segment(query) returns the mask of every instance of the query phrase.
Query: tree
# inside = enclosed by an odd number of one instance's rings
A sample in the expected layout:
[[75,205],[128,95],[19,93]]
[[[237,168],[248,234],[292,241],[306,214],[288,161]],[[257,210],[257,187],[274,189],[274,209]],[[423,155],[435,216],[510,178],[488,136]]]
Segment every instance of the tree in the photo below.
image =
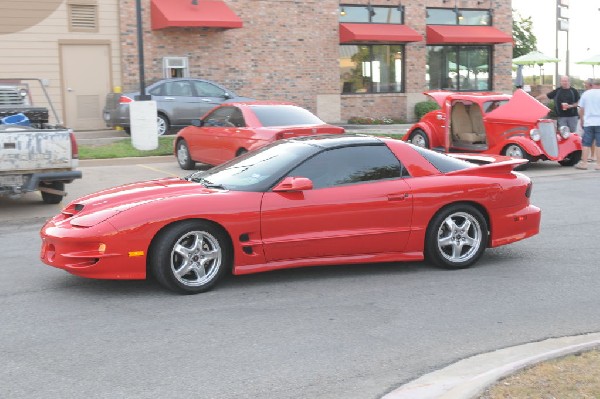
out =
[[532,21],[531,17],[524,18],[515,10],[513,10],[513,38],[514,42],[513,51],[513,58],[521,56],[537,49],[537,39],[532,31]]

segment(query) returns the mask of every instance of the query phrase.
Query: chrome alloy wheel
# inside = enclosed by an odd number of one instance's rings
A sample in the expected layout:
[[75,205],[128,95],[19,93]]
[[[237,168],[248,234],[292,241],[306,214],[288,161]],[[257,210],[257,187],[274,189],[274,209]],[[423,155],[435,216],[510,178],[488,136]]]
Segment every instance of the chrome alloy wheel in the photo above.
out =
[[187,146],[184,142],[180,142],[177,147],[177,158],[180,165],[184,165],[189,162],[189,154]]
[[168,129],[168,123],[165,119],[165,118],[160,115],[158,115],[157,118],[157,126],[158,136],[162,136],[166,134]]
[[178,239],[171,252],[171,269],[175,278],[181,283],[187,286],[193,287],[202,286],[208,283],[217,275],[222,263],[223,256],[222,249],[217,239],[210,234],[204,231],[190,231]]
[[437,243],[440,254],[446,259],[451,262],[464,262],[469,260],[476,255],[482,243],[483,234],[478,220],[471,214],[464,212],[456,212],[448,216],[439,227],[437,235]]

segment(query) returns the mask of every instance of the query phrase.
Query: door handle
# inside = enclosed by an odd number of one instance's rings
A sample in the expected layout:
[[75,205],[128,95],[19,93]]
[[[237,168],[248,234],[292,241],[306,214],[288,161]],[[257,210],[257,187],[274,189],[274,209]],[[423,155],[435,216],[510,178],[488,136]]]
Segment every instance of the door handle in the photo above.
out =
[[204,102],[211,102],[211,100],[209,99],[200,99]]
[[388,200],[391,201],[402,201],[409,197],[409,194],[407,193],[401,193],[399,194],[392,194],[388,195]]
[[173,97],[164,97],[164,100],[167,100],[172,101],[176,99]]

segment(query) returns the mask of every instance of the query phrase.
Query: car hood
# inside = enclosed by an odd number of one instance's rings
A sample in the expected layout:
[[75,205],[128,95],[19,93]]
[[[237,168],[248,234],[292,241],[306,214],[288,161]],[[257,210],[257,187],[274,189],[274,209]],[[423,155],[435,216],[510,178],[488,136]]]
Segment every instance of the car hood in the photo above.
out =
[[513,94],[510,100],[505,104],[497,108],[485,116],[486,121],[525,123],[536,123],[540,118],[544,118],[549,113],[550,109],[541,103],[533,97],[521,89],[517,89]]
[[208,195],[224,191],[222,190],[208,189],[199,184],[178,178],[161,179],[134,183],[120,186],[97,192],[74,200],[62,211],[61,215],[70,219],[71,224],[82,226],[90,226],[101,222],[114,216],[119,213],[140,205],[176,197],[182,197],[188,195]]

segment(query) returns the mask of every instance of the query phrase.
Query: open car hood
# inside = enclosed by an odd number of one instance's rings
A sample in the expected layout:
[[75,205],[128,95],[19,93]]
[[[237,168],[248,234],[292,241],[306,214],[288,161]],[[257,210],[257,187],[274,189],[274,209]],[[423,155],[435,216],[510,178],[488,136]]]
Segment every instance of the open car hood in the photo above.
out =
[[549,113],[550,109],[541,103],[533,97],[521,89],[517,89],[513,94],[510,100],[505,104],[488,113],[485,117],[486,121],[522,123],[534,123],[543,118]]

